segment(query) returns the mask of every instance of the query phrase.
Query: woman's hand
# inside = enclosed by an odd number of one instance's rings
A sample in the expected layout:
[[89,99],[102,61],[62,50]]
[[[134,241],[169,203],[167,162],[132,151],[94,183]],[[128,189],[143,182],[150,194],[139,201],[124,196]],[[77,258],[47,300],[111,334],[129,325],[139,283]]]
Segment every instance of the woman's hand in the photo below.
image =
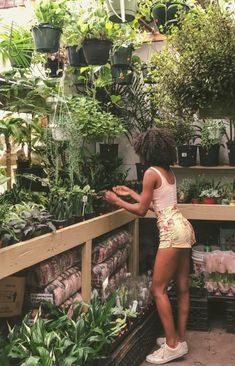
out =
[[116,186],[112,188],[115,193],[120,196],[126,196],[130,195],[130,188],[125,186]]
[[115,193],[111,191],[107,191],[104,196],[106,200],[112,204],[118,205],[118,197]]

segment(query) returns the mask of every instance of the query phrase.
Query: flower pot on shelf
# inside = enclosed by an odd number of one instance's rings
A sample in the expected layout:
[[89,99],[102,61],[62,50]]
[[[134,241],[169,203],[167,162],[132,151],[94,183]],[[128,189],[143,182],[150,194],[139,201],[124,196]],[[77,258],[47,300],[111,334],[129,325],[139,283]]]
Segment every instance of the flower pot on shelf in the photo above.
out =
[[34,41],[36,51],[40,52],[41,53],[54,53],[58,51],[60,44],[60,39],[62,31],[60,27],[57,27],[50,24],[42,23],[44,24],[39,24],[39,25],[32,28],[32,34]]
[[230,141],[232,142],[228,142],[227,145],[228,149],[229,163],[231,166],[235,166],[235,141]]
[[100,144],[100,157],[104,160],[108,160],[108,161],[116,159],[118,156],[118,144]]
[[[122,15],[122,0],[106,0],[107,7],[108,11],[108,16],[110,21],[116,23],[121,23],[123,22]],[[125,22],[131,22],[134,20],[137,10],[137,0],[124,0],[124,2]]]
[[212,197],[203,197],[202,199],[202,203],[205,204],[216,204],[217,202],[216,203],[216,198]]
[[192,204],[200,204],[201,203],[201,199],[199,198],[192,198],[191,201]]
[[77,67],[87,66],[87,64],[82,47],[78,49],[78,46],[76,45],[72,46],[67,46],[68,59],[70,66]]
[[94,39],[96,38],[92,39],[85,39],[82,44],[85,59],[88,65],[102,65],[106,64],[109,58],[109,54],[112,47],[112,43],[110,40]]
[[220,145],[218,144],[214,144],[216,145],[212,145],[209,149],[205,149],[200,146],[199,149],[200,161],[200,165],[205,166],[215,166],[219,165],[219,157]]
[[118,66],[129,67],[131,64],[133,48],[132,46],[127,46],[129,47],[121,47],[117,49],[111,57],[111,65],[114,66]]
[[180,166],[187,167],[194,166],[196,165],[197,151],[197,146],[191,145],[182,145],[177,148],[178,152],[178,163]]

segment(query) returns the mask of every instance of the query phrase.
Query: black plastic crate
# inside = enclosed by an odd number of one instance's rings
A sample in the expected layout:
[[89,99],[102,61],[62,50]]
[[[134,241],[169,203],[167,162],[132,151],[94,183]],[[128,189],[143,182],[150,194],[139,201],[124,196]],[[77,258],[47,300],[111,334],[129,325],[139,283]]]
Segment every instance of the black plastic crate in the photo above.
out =
[[[195,330],[208,331],[209,327],[208,310],[208,302],[207,297],[203,297],[205,298],[191,298],[190,301],[190,308],[187,326],[187,329],[191,330]],[[171,299],[171,302],[173,311],[174,319],[177,320],[177,300],[175,299]]]
[[134,366],[139,366],[145,359],[147,354],[150,353],[156,344],[156,338],[160,335],[161,327],[159,319],[157,315],[156,311],[153,310],[151,314],[128,336],[124,339],[122,343],[111,355],[108,359],[104,360],[100,360],[98,363],[99,366],[127,366],[129,365]]
[[231,333],[235,333],[235,300],[230,300],[226,301],[226,331]]

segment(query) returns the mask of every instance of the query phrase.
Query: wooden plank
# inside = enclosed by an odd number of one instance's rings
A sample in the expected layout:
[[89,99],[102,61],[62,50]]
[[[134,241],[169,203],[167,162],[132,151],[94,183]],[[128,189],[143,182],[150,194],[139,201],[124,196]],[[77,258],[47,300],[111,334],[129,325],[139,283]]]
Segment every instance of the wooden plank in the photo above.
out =
[[185,167],[177,165],[174,165],[170,167],[173,169],[182,169],[199,170],[235,170],[235,166],[226,165],[210,166],[209,167],[207,166],[196,165],[196,166]]
[[[178,204],[177,206],[185,217],[191,220],[195,220],[222,221],[235,221],[235,206],[223,205],[217,205],[211,204],[213,205],[197,204]],[[156,216],[155,215],[152,211],[148,211],[147,215],[145,216],[148,218],[153,218]]]
[[81,268],[82,276],[82,289],[81,293],[82,295],[82,299],[86,302],[90,301],[91,293],[91,269],[92,249],[92,240],[88,240],[82,247],[82,270]]
[[130,272],[135,275],[137,275],[139,272],[139,219],[137,218],[129,224],[131,234],[132,234],[133,239],[132,243],[132,247],[129,264],[129,272]]
[[0,279],[22,270],[42,261],[86,242],[103,234],[111,231],[133,220],[137,216],[121,209],[111,213],[97,217],[93,219],[59,230],[54,233],[47,234],[36,238],[7,247],[0,250]]

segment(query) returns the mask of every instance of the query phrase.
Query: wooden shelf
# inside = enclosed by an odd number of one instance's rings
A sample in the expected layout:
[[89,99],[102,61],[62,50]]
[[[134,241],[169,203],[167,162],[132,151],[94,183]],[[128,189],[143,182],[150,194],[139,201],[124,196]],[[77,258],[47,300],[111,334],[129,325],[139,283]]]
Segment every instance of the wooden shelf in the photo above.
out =
[[[177,206],[185,217],[190,220],[197,220],[220,221],[235,221],[235,206],[223,205],[211,204],[213,205],[199,204],[178,204]],[[155,214],[151,211],[147,212],[147,217],[155,217]]]
[[203,166],[199,165],[187,167],[185,167],[177,165],[174,165],[170,167],[173,169],[182,169],[199,170],[235,170],[235,166],[226,165],[210,166]]

